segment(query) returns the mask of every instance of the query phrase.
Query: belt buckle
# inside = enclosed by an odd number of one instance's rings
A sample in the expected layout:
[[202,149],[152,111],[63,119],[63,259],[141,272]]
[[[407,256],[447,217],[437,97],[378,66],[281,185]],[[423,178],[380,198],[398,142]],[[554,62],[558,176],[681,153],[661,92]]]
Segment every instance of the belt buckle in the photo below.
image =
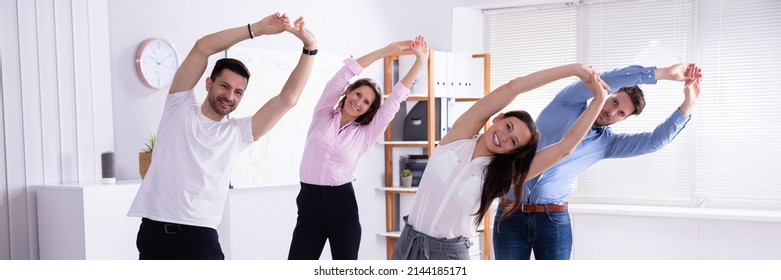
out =
[[531,213],[534,211],[527,211],[525,210],[525,206],[529,206],[533,207],[532,205],[526,204],[521,204],[521,209],[520,209],[522,213]]
[[164,230],[166,234],[176,234],[182,231],[182,229],[181,225],[177,224],[164,224]]

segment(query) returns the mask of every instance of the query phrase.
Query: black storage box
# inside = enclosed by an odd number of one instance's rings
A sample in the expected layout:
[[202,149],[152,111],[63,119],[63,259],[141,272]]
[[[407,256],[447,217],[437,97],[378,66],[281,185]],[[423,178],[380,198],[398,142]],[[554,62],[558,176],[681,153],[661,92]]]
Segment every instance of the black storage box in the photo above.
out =
[[413,187],[417,187],[419,184],[428,161],[428,155],[408,155],[408,156],[405,162],[405,168],[411,170],[413,174],[412,185]]

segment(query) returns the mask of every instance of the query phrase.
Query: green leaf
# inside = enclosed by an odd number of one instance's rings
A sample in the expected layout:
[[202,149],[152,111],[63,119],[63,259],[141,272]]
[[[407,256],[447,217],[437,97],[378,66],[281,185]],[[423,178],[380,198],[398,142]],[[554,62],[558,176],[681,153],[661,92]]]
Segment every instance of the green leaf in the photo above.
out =
[[149,138],[147,139],[145,143],[145,147],[143,150],[144,152],[151,153],[153,152],[155,143],[156,142],[156,138],[154,134],[151,134]]

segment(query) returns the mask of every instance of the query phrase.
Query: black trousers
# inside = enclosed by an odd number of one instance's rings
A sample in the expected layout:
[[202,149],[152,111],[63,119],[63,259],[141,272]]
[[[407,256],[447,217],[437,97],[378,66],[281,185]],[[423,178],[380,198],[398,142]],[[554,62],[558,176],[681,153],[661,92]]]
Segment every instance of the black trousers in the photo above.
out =
[[224,260],[224,255],[220,247],[217,231],[213,228],[193,226],[170,223],[157,221],[146,218],[142,218],[142,222],[138,231],[136,244],[139,251],[139,260]]
[[295,260],[315,260],[319,259],[327,239],[330,245],[332,258],[336,260],[357,260],[361,236],[361,229],[353,185],[349,183],[336,187],[307,184],[302,182],[300,191],[296,200],[298,208],[298,217],[289,252],[288,259]]

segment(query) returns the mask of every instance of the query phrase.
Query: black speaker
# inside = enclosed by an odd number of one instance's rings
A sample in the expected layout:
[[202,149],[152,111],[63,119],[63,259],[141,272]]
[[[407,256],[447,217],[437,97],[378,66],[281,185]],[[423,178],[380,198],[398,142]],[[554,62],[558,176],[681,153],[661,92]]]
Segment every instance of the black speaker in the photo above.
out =
[[113,184],[116,182],[114,152],[105,152],[101,154],[102,179],[104,184]]

